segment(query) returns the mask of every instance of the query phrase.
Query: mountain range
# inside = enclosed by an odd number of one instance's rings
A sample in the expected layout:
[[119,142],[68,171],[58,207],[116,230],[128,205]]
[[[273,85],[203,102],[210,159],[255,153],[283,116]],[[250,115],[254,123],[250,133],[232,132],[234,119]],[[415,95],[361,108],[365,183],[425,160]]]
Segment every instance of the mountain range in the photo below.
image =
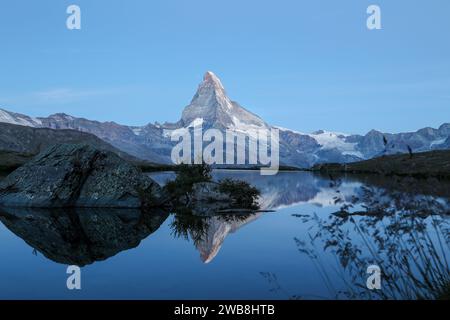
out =
[[359,135],[331,132],[322,130],[312,133],[304,133],[280,127],[273,126],[229,98],[221,81],[214,73],[207,71],[190,104],[184,108],[180,121],[173,123],[150,123],[144,126],[131,126],[123,125],[113,122],[100,122],[76,117],[62,113],[56,114],[46,117],[33,117],[0,109],[0,123],[6,123],[23,127],[44,128],[56,130],[73,130],[94,135],[115,148],[137,158],[153,162],[167,164],[171,163],[170,155],[174,144],[168,136],[166,130],[173,130],[188,127],[197,121],[203,121],[203,128],[216,128],[220,130],[247,131],[251,129],[267,129],[276,128],[280,130],[280,164],[305,168],[322,163],[346,163],[369,159],[381,155],[414,152],[422,152],[443,149],[450,149],[450,123],[446,123],[436,129],[432,128],[424,128],[414,132],[391,134],[373,130],[364,135]]

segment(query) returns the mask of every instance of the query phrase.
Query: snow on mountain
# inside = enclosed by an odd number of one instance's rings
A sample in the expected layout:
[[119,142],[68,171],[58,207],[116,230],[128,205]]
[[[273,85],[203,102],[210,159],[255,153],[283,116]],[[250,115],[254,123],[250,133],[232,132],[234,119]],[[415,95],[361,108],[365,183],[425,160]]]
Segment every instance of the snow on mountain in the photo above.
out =
[[430,143],[430,148],[434,148],[432,147],[437,146],[444,144],[446,142],[447,138],[443,138],[435,140]]
[[337,149],[345,155],[352,155],[358,157],[362,159],[365,157],[361,152],[357,151],[357,143],[351,143],[346,141],[346,138],[351,135],[340,133],[324,131],[322,130],[309,135],[313,138],[322,146],[322,149],[328,150],[333,149]]
[[357,143],[349,142],[348,143],[347,138],[351,135],[342,133],[326,131],[322,130],[311,133],[304,133],[300,132],[277,126],[276,128],[280,129],[281,131],[288,132],[304,136],[308,136],[314,139],[320,146],[320,150],[338,150],[344,155],[348,155],[357,157],[363,159],[364,155],[359,151],[357,149]]
[[0,122],[18,125],[33,127],[37,127],[42,126],[42,122],[39,119],[19,114],[6,111],[7,110],[0,109]]
[[132,128],[133,133],[137,136],[139,136],[142,132],[142,128],[138,127],[134,127],[136,128]]

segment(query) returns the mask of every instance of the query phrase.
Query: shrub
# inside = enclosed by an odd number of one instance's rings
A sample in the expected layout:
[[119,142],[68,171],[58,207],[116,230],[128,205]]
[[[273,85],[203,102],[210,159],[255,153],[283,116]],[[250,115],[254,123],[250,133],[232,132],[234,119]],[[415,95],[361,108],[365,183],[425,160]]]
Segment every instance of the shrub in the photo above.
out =
[[[178,210],[180,206],[182,207],[187,205],[189,197],[192,191],[194,184],[205,182],[212,182],[211,172],[212,170],[210,166],[206,164],[196,165],[189,165],[181,164],[178,168],[175,180],[168,182],[165,187],[167,192],[170,196],[173,205]],[[230,208],[257,210],[259,209],[258,200],[260,194],[259,190],[244,181],[226,179],[218,182],[218,191],[228,195],[233,200],[230,204]]]
[[177,167],[177,174],[176,179],[167,183],[165,188],[170,195],[174,198],[185,195],[191,192],[194,184],[202,182],[209,182],[212,180],[211,173],[212,170],[210,166],[206,164],[196,165],[190,165],[182,164]]

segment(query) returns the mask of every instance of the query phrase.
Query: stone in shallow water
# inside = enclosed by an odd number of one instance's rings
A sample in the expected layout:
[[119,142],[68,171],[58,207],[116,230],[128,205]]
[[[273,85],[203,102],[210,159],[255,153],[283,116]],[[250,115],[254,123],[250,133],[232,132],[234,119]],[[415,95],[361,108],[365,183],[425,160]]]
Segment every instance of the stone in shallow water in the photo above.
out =
[[53,146],[44,151],[29,162],[12,173],[0,183],[0,205],[14,207],[38,207],[42,208],[63,207],[120,208],[138,208],[156,204],[162,196],[160,187],[149,177],[142,174],[141,170],[113,153],[96,149],[89,145],[78,145],[63,144]]
[[217,211],[230,208],[232,201],[230,196],[219,191],[219,184],[214,182],[203,182],[194,184],[191,194],[189,196],[189,203],[188,205],[195,215],[206,216],[213,215],[217,214]]

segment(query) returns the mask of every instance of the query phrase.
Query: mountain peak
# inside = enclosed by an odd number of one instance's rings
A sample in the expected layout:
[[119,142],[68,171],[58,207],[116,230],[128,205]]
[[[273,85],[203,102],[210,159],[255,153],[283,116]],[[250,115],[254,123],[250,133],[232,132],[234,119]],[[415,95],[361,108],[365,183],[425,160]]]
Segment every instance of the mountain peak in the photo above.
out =
[[244,125],[252,125],[260,127],[265,127],[264,121],[230,100],[226,93],[225,89],[220,80],[213,72],[209,71],[204,74],[203,80],[199,86],[198,89],[189,106],[184,109],[182,116],[182,123],[186,126],[188,126],[198,119],[202,119],[207,126],[215,127],[221,129],[234,127]]
[[209,71],[207,71],[204,76],[203,79],[203,83],[199,86],[212,86],[218,89],[224,90],[224,88],[220,80],[213,72]]
[[185,125],[188,125],[197,119],[200,118],[210,124],[216,123],[217,118],[220,114],[225,113],[233,108],[231,101],[227,96],[224,88],[219,78],[212,72],[209,71],[204,74],[203,80],[199,86],[198,89],[189,106],[187,106],[183,112],[182,120]]
[[205,97],[209,97],[217,99],[221,99],[223,100],[227,99],[225,89],[220,79],[211,71],[207,71],[204,76],[203,80],[200,84],[196,95],[194,98],[202,96]]

